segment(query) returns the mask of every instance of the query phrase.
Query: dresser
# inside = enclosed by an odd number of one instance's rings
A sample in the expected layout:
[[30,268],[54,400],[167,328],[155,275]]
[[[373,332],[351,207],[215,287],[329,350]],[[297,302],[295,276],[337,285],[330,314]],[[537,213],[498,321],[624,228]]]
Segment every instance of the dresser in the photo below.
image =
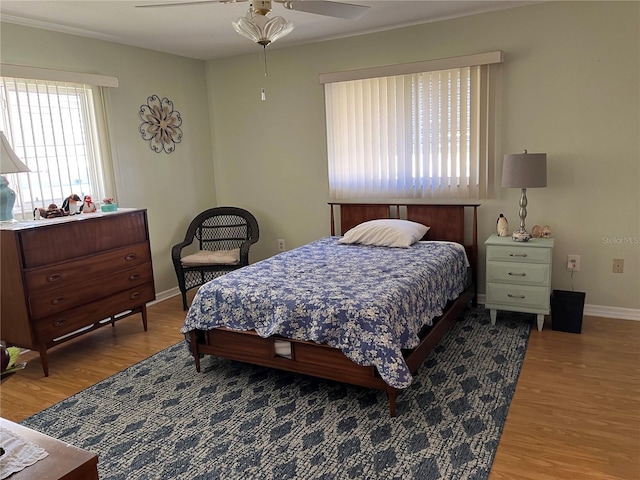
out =
[[509,237],[500,237],[492,234],[485,242],[486,248],[486,296],[485,307],[490,309],[491,323],[495,324],[498,310],[532,313],[537,315],[537,329],[542,331],[544,323],[544,315],[550,314],[551,277],[554,238],[533,238],[527,242],[515,242]]
[[145,332],[147,328],[146,303],[155,300],[155,294],[146,209],[120,209],[115,212],[98,212],[54,219],[4,224],[0,226],[1,263],[0,292],[0,330],[2,339],[8,344],[39,351],[45,377],[49,372],[47,350],[56,345],[131,315],[140,314]]

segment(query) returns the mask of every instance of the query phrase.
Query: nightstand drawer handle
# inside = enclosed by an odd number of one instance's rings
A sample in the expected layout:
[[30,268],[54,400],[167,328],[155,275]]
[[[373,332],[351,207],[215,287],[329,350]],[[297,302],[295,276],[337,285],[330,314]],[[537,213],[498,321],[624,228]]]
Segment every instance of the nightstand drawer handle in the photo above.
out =
[[65,324],[66,320],[64,319],[58,319],[54,321],[54,325],[55,327],[59,327]]
[[55,273],[57,274],[52,274],[47,277],[47,281],[50,282],[54,282],[59,280],[63,277],[61,276],[63,275]]
[[510,253],[509,256],[514,257],[527,257],[527,254],[525,253],[518,253],[520,254],[514,253]]
[[136,280],[141,276],[137,273],[133,273],[135,274],[130,275],[129,280],[132,281]]
[[130,295],[130,299],[134,300],[135,299],[136,299],[141,296],[140,292],[134,292]]
[[51,304],[54,305],[58,305],[64,302],[65,301],[64,297],[60,297],[53,300],[52,300]]
[[525,272],[516,273],[512,272],[508,272],[508,275],[513,276],[519,276],[523,277],[527,275],[526,274]]
[[513,298],[524,299],[526,298],[525,295],[518,295],[508,294],[508,297]]
[[136,259],[137,257],[137,255],[133,253],[132,253],[125,255],[125,261],[131,261]]

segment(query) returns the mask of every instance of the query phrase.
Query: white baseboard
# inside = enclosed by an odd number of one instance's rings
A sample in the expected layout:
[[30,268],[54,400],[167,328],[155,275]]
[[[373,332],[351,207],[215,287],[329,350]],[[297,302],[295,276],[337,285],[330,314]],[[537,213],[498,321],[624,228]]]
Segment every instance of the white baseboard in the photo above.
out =
[[172,289],[164,291],[165,292],[156,293],[156,299],[152,302],[151,302],[147,305],[153,305],[160,302],[168,299],[174,296],[179,295],[180,295],[180,291],[178,287],[177,287],[172,288]]
[[[618,319],[631,320],[640,321],[640,309],[632,309],[626,308],[605,306],[585,304],[583,314],[587,316]],[[486,298],[485,294],[478,294],[478,303],[483,304],[485,303]]]
[[616,307],[593,305],[585,304],[584,311],[584,315],[598,317],[600,317],[640,321],[640,310]]

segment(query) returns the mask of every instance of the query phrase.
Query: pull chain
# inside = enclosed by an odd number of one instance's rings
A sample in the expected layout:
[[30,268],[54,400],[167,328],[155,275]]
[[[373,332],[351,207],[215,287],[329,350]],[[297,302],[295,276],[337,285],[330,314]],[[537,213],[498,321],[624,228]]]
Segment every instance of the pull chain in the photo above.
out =
[[[263,46],[264,64],[264,77],[268,77],[267,62],[267,56],[266,45]],[[261,99],[262,101],[266,101],[266,96],[265,89],[263,86],[261,89]]]
[[267,53],[266,46],[263,46],[264,62],[264,75],[265,77],[268,76],[267,63]]

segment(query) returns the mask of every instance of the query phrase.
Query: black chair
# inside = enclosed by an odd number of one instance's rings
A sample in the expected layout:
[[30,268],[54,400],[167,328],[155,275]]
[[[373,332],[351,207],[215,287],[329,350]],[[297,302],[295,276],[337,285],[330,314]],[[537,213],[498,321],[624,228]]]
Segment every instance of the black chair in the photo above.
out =
[[[190,224],[186,233],[184,241],[172,247],[171,254],[180,290],[182,295],[183,309],[187,311],[187,291],[193,288],[198,287],[215,278],[249,264],[249,252],[250,246],[259,240],[259,229],[257,221],[251,213],[241,208],[227,206],[208,209],[195,217]],[[198,252],[190,255],[183,255],[183,249],[192,245],[197,241]]]

